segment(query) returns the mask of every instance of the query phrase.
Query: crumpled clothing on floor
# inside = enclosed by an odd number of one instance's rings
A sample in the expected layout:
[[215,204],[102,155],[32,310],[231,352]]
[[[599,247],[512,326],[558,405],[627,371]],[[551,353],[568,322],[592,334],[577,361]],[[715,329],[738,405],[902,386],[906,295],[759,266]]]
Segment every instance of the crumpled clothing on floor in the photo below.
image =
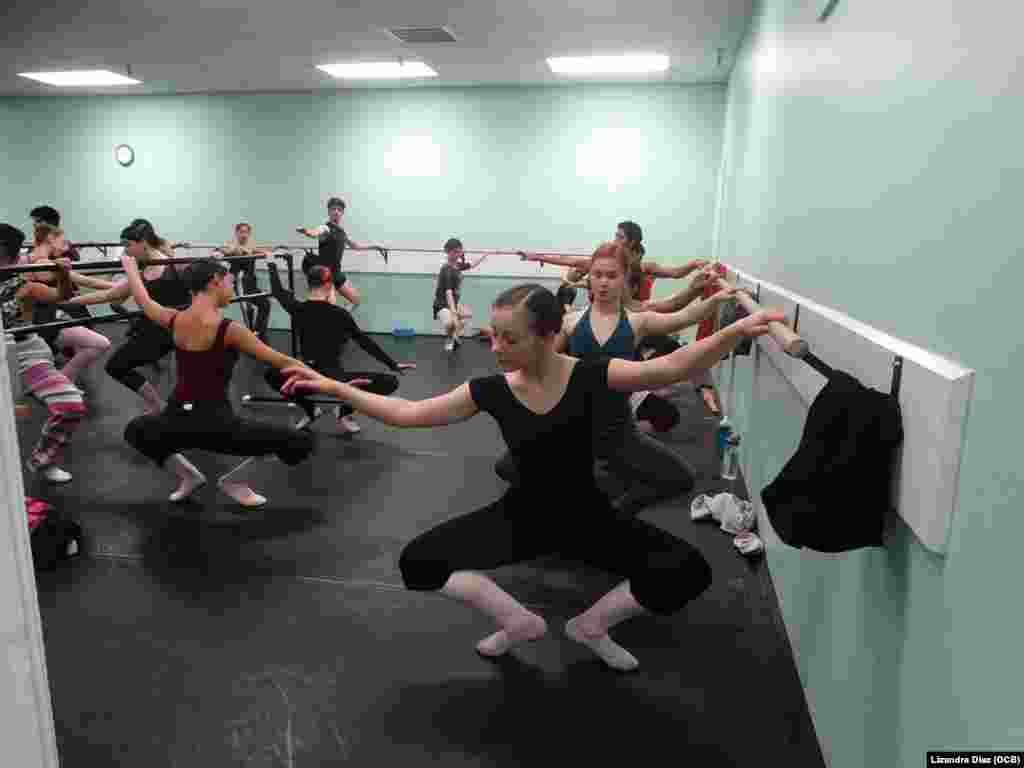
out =
[[742,499],[731,493],[723,492],[712,497],[705,494],[698,495],[691,504],[691,519],[695,521],[705,519],[713,519],[719,523],[722,531],[734,535],[734,546],[745,555],[755,554],[763,550],[763,541],[753,532],[757,524],[756,513],[752,503]]

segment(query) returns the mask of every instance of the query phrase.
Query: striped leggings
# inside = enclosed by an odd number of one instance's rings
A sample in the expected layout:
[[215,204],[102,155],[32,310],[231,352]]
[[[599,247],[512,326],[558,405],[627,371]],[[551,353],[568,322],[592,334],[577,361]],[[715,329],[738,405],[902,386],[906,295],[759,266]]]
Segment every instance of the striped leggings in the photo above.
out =
[[52,351],[42,338],[36,334],[16,342],[15,351],[19,375],[24,389],[47,406],[49,417],[43,426],[40,437],[29,458],[29,467],[34,470],[59,462],[64,449],[86,412],[82,394],[67,377],[55,368]]

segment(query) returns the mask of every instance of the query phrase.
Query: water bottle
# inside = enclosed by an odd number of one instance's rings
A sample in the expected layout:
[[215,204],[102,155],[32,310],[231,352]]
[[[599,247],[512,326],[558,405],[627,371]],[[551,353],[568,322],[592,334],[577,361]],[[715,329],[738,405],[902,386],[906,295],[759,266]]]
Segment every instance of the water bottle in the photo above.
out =
[[724,415],[718,426],[717,431],[717,452],[719,456],[723,456],[727,441],[733,430],[727,416]]
[[739,451],[740,435],[733,433],[727,438],[722,460],[722,467],[721,478],[727,480],[736,480],[738,473],[740,460]]

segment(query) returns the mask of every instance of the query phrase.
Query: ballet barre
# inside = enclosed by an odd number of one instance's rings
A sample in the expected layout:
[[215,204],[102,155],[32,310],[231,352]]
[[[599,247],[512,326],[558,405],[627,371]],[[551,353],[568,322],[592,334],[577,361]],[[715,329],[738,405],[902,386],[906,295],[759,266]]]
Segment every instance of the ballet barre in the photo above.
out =
[[[123,266],[120,260],[112,261],[85,261],[73,262],[68,266],[69,271],[85,274],[101,271],[107,272],[114,271],[123,271]],[[38,263],[0,267],[0,280],[4,279],[5,275],[33,272],[50,272],[59,271],[60,267],[52,262],[47,263]],[[176,258],[149,260],[143,262],[144,267],[164,265],[191,264],[198,260],[190,257]],[[215,260],[230,263],[236,261],[243,261],[266,258],[263,256],[247,256],[243,257],[223,257]]]
[[[783,323],[778,321],[770,321],[769,326],[769,331],[785,352],[792,357],[802,359],[809,354],[809,346],[807,342]],[[737,289],[735,296],[738,303],[751,315],[762,310],[761,305],[745,291],[741,289]],[[719,280],[720,285],[726,281]]]
[[[141,309],[113,314],[49,322],[40,324],[5,329],[6,334],[18,336],[22,336],[43,331],[60,330],[66,328],[82,326],[86,327],[98,324],[122,321],[144,316],[145,312]],[[238,303],[271,296],[267,291],[239,296],[231,300],[231,304]],[[189,307],[186,305],[172,309],[184,310]]]
[[[256,404],[282,405],[289,408],[300,407],[304,405],[333,407],[346,406],[346,402],[341,400],[315,397],[303,397],[301,403],[296,399],[285,397],[259,396],[250,394],[246,394],[241,397],[242,406],[248,406]],[[310,426],[323,416],[327,414],[328,410],[317,409],[321,412],[309,411],[293,426],[297,429],[301,429]]]
[[[488,255],[512,255],[519,256],[524,249],[463,249],[463,253],[467,254]],[[381,247],[388,251],[412,253],[445,253],[444,249],[440,247],[425,248],[421,247],[402,247],[389,245]],[[580,254],[557,251],[529,251],[532,255],[545,256],[562,256],[586,258],[590,258],[593,253]],[[274,250],[306,250],[317,247],[309,242],[298,244],[285,244],[276,246]],[[203,244],[193,243],[189,247],[193,248],[215,250],[223,248],[225,244]],[[362,247],[358,248],[348,247],[345,250],[358,251],[368,251],[379,250],[375,247]],[[265,247],[259,250],[267,250]]]

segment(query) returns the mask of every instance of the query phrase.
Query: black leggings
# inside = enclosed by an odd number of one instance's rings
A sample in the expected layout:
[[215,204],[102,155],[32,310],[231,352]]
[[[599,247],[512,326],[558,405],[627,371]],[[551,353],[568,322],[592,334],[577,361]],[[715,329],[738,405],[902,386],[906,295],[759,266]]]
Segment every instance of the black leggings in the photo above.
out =
[[146,383],[146,379],[135,370],[144,365],[155,363],[166,356],[175,349],[171,334],[165,329],[147,320],[143,320],[137,324],[133,333],[108,359],[105,369],[109,375],[133,391],[137,391]]
[[217,453],[246,457],[276,455],[286,464],[295,465],[307,458],[314,450],[314,436],[308,431],[239,417],[228,402],[184,404],[171,399],[162,413],[138,417],[127,423],[124,434],[125,440],[140,452],[161,466],[172,454],[188,449],[200,449]]
[[[371,384],[358,387],[362,390],[381,395],[392,395],[399,387],[398,377],[394,374],[373,372],[346,371],[337,366],[320,366],[310,363],[311,367],[328,377],[341,382],[346,382],[356,379],[371,379]],[[279,393],[285,379],[283,375],[278,369],[270,368],[264,373],[264,379],[270,388]],[[290,395],[307,413],[312,418],[314,405],[309,401],[310,395],[300,394]],[[346,404],[341,404],[341,416],[346,416],[354,413],[354,409]]]
[[[248,319],[248,324],[261,339],[265,337],[268,327],[271,310],[270,300],[265,297],[242,303],[242,314]],[[236,269],[231,273],[237,276],[240,271],[242,289],[245,294],[251,294],[259,291],[258,280],[254,270],[247,270],[241,271]],[[255,307],[255,318],[253,318],[253,307]]]
[[[595,415],[595,426],[593,435],[595,458],[605,466],[608,472],[620,480],[627,488],[626,493],[615,502],[623,510],[635,512],[644,506],[689,492],[695,486],[695,473],[685,460],[668,447],[657,440],[638,431],[627,401],[609,398]],[[519,483],[518,463],[507,451],[495,464],[495,471],[501,478],[514,485]]]
[[440,590],[454,571],[489,570],[555,553],[627,579],[633,595],[644,608],[657,614],[673,614],[708,588],[712,579],[711,568],[699,551],[687,542],[636,518],[617,517],[602,498],[603,508],[595,512],[592,504],[583,505],[585,515],[557,511],[553,514],[539,514],[548,504],[537,505],[518,499],[514,489],[493,504],[450,520],[419,535],[402,550],[399,567],[407,589],[430,591]]

